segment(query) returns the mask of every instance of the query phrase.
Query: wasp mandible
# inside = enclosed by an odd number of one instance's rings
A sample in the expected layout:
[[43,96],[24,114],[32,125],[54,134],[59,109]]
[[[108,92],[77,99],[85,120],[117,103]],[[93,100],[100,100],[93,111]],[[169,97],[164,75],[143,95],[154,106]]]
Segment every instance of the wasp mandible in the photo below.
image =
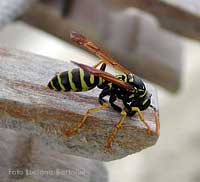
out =
[[[110,149],[113,141],[118,131],[124,122],[127,116],[132,116],[137,112],[140,119],[146,127],[148,134],[152,133],[148,124],[145,120],[143,115],[141,111],[142,111],[150,107],[153,109],[155,118],[156,128],[155,134],[158,134],[158,128],[159,128],[157,112],[155,107],[151,103],[151,94],[148,92],[144,83],[141,79],[119,64],[114,59],[92,42],[84,36],[76,32],[71,32],[70,36],[71,40],[83,46],[96,55],[101,59],[97,64],[92,67],[87,65],[78,63],[73,61],[72,62],[79,67],[71,70],[56,74],[48,84],[48,88],[58,91],[75,91],[73,92],[87,91],[97,87],[102,90],[98,99],[101,106],[94,108],[88,110],[80,122],[72,128],[64,131],[64,135],[70,135],[76,132],[80,128],[84,125],[88,116],[93,113],[110,106],[116,111],[120,113],[121,115],[119,122],[117,122],[107,140],[106,148]],[[117,70],[124,74],[114,76],[111,74],[105,71],[106,67],[109,63]],[[117,99],[121,100],[124,106],[123,108],[117,105],[115,102]],[[109,103],[103,99],[105,96],[109,96]],[[100,65],[100,69],[96,68]]]

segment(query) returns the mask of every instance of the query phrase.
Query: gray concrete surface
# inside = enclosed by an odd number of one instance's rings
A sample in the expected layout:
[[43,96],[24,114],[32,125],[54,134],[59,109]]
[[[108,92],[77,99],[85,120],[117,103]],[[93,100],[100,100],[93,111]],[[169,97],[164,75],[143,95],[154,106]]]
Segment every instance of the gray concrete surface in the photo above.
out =
[[[128,182],[166,182],[170,181],[177,182],[200,182],[200,160],[199,156],[200,150],[200,126],[198,118],[198,113],[200,110],[200,86],[199,82],[200,72],[200,45],[198,42],[194,42],[185,39],[183,54],[183,58],[184,68],[182,80],[182,88],[178,93],[173,95],[158,87],[159,102],[160,108],[160,116],[161,126],[160,139],[156,145],[148,149],[120,160],[107,163],[106,165],[109,171],[109,178],[111,182],[119,182],[123,181]],[[1,44],[26,50],[63,60],[70,55],[74,60],[79,59],[84,59],[91,63],[95,59],[91,56],[89,56],[85,53],[78,54],[70,54],[72,47],[57,39],[50,39],[45,35],[41,34],[35,30],[31,31],[28,33],[21,30],[16,33],[16,30],[5,30],[3,37],[0,32],[0,40]]]

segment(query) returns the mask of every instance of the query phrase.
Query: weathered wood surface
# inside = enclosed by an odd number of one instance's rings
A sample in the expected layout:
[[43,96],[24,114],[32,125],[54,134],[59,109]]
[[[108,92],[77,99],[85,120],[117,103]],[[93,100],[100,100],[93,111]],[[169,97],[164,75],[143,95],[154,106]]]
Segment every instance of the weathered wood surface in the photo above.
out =
[[106,169],[103,163],[93,160],[86,159],[79,157],[71,156],[51,149],[42,143],[38,137],[34,136],[28,136],[24,134],[14,131],[10,129],[1,128],[0,131],[0,181],[3,182],[30,181],[28,182],[47,182],[45,181],[54,182],[61,182],[65,181],[70,182],[89,182],[93,181],[97,182],[108,181],[108,174]]
[[[74,68],[74,65],[20,51],[1,48],[0,52],[0,126],[3,128],[11,128],[28,135],[40,136],[42,142],[47,145],[61,152],[89,158],[108,161],[124,157],[128,155],[139,151],[155,144],[158,138],[155,134],[155,123],[153,113],[151,109],[144,111],[144,116],[150,126],[152,131],[152,135],[148,135],[144,126],[136,115],[131,118],[127,118],[125,123],[119,131],[113,144],[111,153],[105,153],[105,146],[107,137],[111,132],[115,123],[119,120],[120,114],[115,112],[110,108],[106,110],[99,111],[89,118],[87,124],[75,134],[71,136],[64,136],[62,132],[66,129],[75,125],[82,117],[89,108],[93,108],[99,105],[97,97],[100,90],[96,89],[88,92],[76,93],[69,92],[65,93],[49,90],[46,86],[49,80],[58,72]],[[156,94],[155,90],[149,86],[150,91],[153,95],[152,102],[158,109]]]
[[[67,19],[61,18],[59,14],[44,5],[37,4],[28,12],[22,17],[22,20],[29,24],[52,34],[70,43],[73,42],[69,39],[69,35],[72,30],[76,30],[88,36],[93,41],[108,52],[122,64],[136,74],[173,92],[178,90],[181,84],[182,62],[182,42],[174,34],[162,30],[155,18],[152,17],[135,9],[121,11],[119,12],[106,11],[105,7],[99,1],[95,4],[88,0],[83,3],[75,3],[74,8],[74,12],[71,12],[71,17]],[[89,16],[87,12],[93,9]]]

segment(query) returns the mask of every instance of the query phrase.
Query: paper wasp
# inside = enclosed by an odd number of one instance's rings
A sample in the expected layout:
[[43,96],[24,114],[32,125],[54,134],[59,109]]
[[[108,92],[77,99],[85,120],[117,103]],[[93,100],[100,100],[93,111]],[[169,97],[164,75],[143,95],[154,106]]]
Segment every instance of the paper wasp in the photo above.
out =
[[[70,36],[73,41],[83,46],[93,53],[97,55],[100,59],[98,63],[92,67],[75,62],[72,62],[80,68],[77,68],[60,73],[56,74],[48,84],[48,88],[58,91],[85,91],[90,90],[96,87],[103,89],[99,96],[99,100],[100,106],[95,108],[89,109],[84,116],[80,122],[72,128],[64,131],[64,135],[70,135],[74,133],[83,126],[87,118],[90,114],[111,106],[114,110],[118,112],[122,115],[120,120],[116,124],[111,134],[108,138],[106,148],[111,148],[112,143],[118,131],[124,122],[127,116],[132,116],[136,113],[138,113],[140,119],[145,125],[149,135],[151,131],[149,126],[145,120],[141,111],[146,109],[149,107],[153,108],[155,119],[156,125],[156,129],[155,133],[158,134],[158,118],[156,113],[156,109],[151,103],[151,95],[146,89],[144,82],[138,77],[119,64],[110,56],[105,52],[84,36],[76,32],[72,32]],[[123,73],[123,74],[115,76],[109,73],[105,72],[106,66],[108,64],[110,64],[116,69]],[[123,102],[124,108],[122,108],[114,103],[118,99]],[[109,96],[109,104],[103,99],[105,96]],[[101,69],[96,69],[99,65]]]

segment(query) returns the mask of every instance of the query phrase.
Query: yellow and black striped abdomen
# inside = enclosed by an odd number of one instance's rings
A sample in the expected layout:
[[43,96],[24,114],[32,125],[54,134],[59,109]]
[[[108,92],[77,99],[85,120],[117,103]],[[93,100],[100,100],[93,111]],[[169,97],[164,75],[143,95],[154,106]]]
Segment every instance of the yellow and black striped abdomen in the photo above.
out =
[[54,76],[50,82],[48,83],[48,87],[51,89],[58,91],[85,91],[93,89],[94,87],[98,85],[101,80],[101,78],[95,76],[87,72],[80,68],[78,68],[70,71],[66,71],[58,74]]

